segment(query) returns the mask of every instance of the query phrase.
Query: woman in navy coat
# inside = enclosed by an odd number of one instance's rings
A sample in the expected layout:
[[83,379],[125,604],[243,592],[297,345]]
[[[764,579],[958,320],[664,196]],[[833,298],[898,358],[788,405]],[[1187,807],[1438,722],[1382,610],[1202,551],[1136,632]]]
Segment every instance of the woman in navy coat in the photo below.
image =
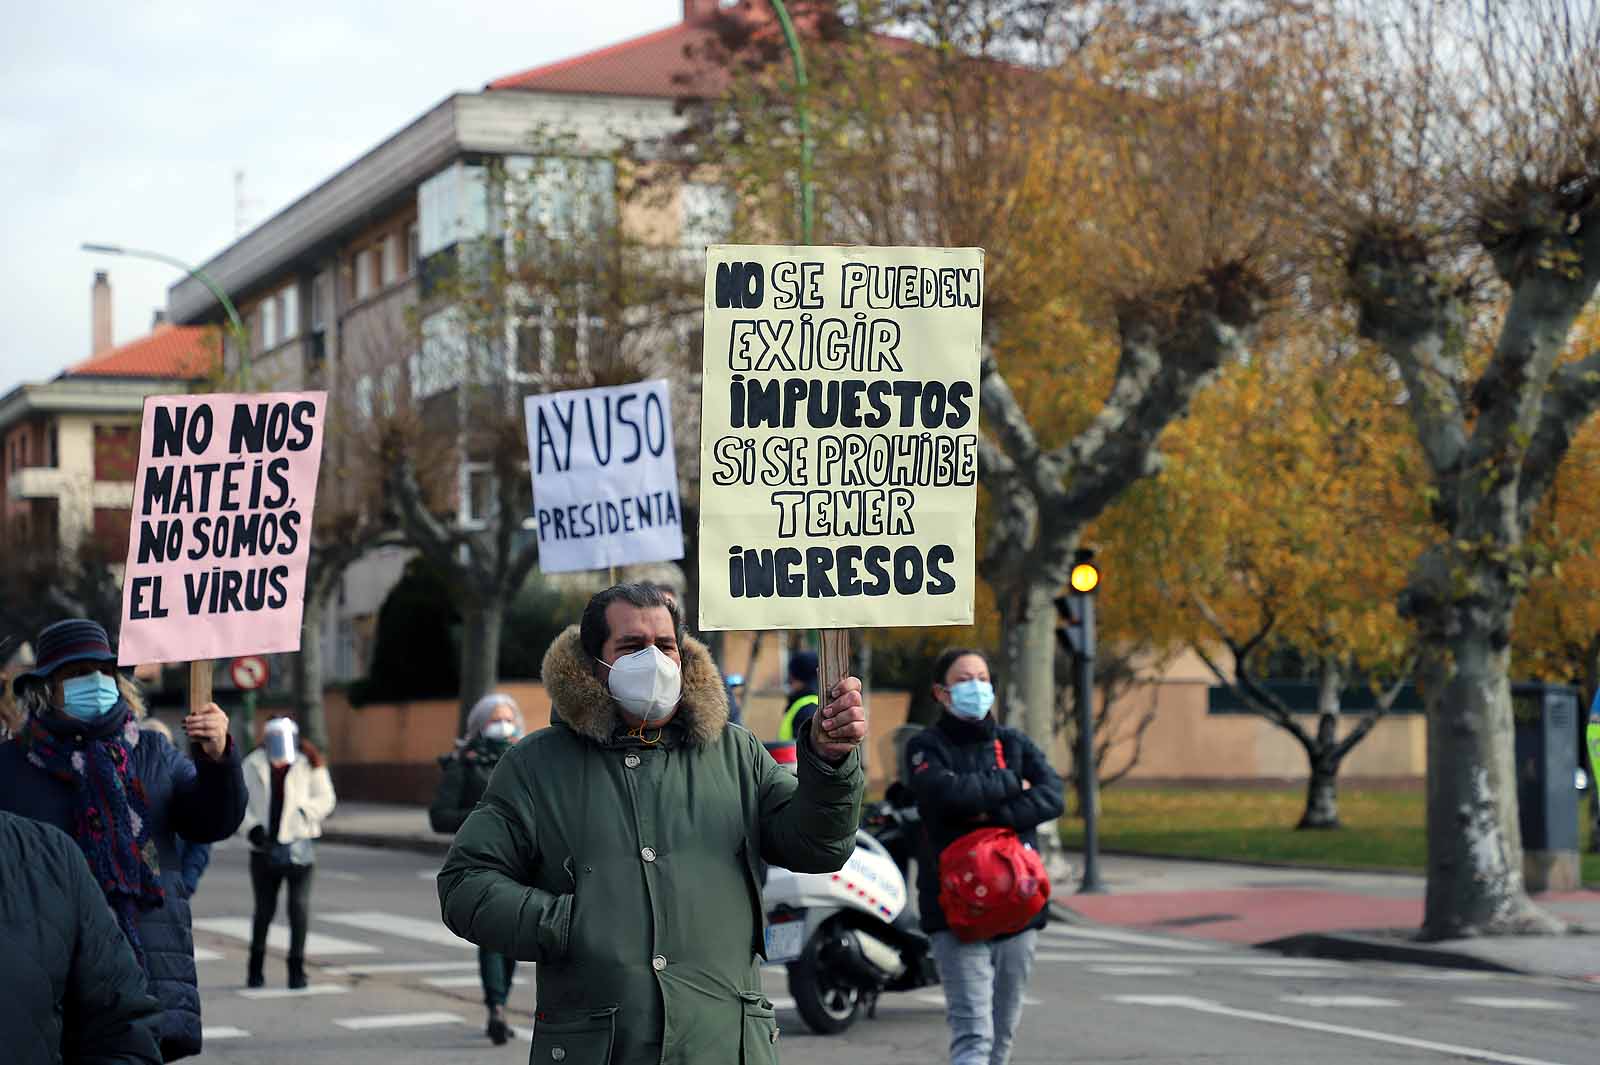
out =
[[197,844],[223,840],[235,832],[245,815],[246,791],[238,754],[228,734],[227,717],[213,702],[184,720],[191,753],[187,757],[161,736],[140,731],[136,690],[116,675],[116,656],[103,627],[92,621],[74,618],[45,628],[36,643],[37,666],[12,681],[16,702],[24,716],[17,735],[0,746],[0,809],[62,828],[77,843],[163,1011],[159,1026],[161,1052],[168,1063],[201,1050],[201,1015],[190,918],[176,836]]

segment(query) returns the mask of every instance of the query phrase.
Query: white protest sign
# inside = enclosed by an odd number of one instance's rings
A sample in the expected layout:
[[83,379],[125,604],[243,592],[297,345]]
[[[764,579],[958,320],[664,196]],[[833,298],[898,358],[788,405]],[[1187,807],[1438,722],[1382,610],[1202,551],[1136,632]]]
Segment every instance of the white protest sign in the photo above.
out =
[[979,385],[984,274],[982,249],[719,246],[709,249],[706,280],[700,529],[700,626],[705,629],[847,628],[970,624],[973,617]]
[[119,664],[202,660],[298,650],[312,521],[323,442],[324,391],[295,393],[152,396],[145,400],[126,570],[119,647]]
[[578,390],[526,397],[525,406],[534,506],[542,572],[565,572],[680,559],[684,555],[680,501],[673,445],[669,382],[658,380],[629,385]]

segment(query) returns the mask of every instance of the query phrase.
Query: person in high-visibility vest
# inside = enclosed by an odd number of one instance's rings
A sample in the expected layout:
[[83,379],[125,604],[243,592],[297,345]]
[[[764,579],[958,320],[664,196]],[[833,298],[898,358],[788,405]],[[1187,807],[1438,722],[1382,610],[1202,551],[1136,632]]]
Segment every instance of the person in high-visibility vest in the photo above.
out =
[[814,715],[819,706],[818,683],[819,663],[817,653],[810,651],[799,651],[790,658],[788,670],[788,688],[790,700],[782,718],[777,739],[780,743],[796,741],[804,724]]

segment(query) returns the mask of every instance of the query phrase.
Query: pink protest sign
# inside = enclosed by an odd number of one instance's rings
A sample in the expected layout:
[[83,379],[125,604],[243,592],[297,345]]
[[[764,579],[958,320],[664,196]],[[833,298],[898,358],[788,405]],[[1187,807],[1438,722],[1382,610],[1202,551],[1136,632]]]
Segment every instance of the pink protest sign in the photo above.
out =
[[153,396],[145,400],[124,590],[118,664],[190,661],[298,650],[312,518],[323,442],[324,391],[296,393]]

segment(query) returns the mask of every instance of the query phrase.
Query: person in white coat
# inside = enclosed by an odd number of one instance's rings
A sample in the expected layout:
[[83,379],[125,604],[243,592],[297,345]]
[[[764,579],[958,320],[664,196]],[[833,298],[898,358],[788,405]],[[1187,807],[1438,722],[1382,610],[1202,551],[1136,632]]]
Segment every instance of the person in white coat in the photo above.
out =
[[315,858],[313,841],[321,835],[323,821],[334,811],[336,799],[329,772],[317,747],[300,737],[294,720],[280,716],[266,723],[262,745],[244,759],[243,768],[248,794],[247,812],[240,830],[251,844],[250,869],[254,898],[254,915],[247,974],[248,987],[263,987],[266,936],[276,913],[279,888],[287,882],[290,943],[288,958],[288,985],[292,990],[306,987],[304,954],[309,916],[310,891]]

